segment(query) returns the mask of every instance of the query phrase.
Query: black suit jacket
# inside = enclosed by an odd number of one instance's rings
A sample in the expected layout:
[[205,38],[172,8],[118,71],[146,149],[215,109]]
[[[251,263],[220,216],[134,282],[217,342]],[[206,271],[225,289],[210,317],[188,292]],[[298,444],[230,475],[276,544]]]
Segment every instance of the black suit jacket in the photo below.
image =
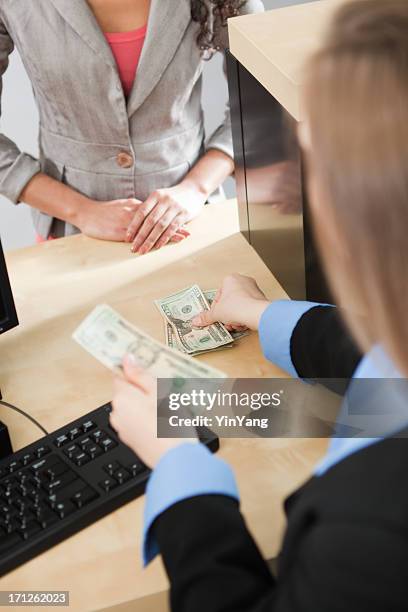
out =
[[[170,580],[172,609],[178,612],[408,612],[408,444],[405,438],[386,440],[368,447],[348,457],[317,478],[313,478],[285,502],[288,524],[281,552],[278,579],[271,575],[246,526],[236,501],[225,496],[213,495],[200,496],[177,503],[161,515],[153,526]],[[310,377],[351,376],[360,356],[340,322],[335,309],[319,307],[303,315],[294,332],[291,345],[292,359],[300,375]]]

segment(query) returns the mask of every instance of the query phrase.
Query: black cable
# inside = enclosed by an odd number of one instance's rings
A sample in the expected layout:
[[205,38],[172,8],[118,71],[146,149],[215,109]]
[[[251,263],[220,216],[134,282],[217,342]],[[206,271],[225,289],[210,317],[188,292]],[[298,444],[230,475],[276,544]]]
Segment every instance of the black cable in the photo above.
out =
[[49,433],[39,422],[30,415],[19,408],[3,400],[0,400],[0,405],[2,405],[19,413],[24,416],[28,419],[41,430],[44,434],[44,435],[48,435]]

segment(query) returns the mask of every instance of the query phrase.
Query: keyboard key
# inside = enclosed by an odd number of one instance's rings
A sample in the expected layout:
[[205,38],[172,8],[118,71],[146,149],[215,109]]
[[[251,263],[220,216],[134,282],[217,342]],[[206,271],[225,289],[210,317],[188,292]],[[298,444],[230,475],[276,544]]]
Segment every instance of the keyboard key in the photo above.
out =
[[61,479],[56,479],[43,485],[43,489],[48,493],[52,493],[55,490],[62,486],[62,482]]
[[28,496],[31,501],[34,504],[32,505],[37,505],[39,502],[41,498],[41,495],[39,490],[35,488],[29,488],[28,491]]
[[110,438],[104,438],[100,443],[100,445],[104,451],[105,452],[107,452],[117,446],[116,442]]
[[82,449],[84,449],[88,446],[92,446],[94,443],[94,442],[89,436],[87,436],[78,442]]
[[43,471],[49,468],[57,462],[59,461],[58,456],[54,454],[55,455],[50,455],[49,457],[40,459],[33,463],[30,469],[32,473],[36,475],[41,471]]
[[82,429],[83,433],[87,433],[91,431],[96,428],[96,425],[93,421],[89,420],[82,424]]
[[26,471],[21,471],[16,473],[16,479],[18,482],[20,486],[25,484],[28,482],[29,478],[29,471],[25,470]]
[[70,501],[64,501],[66,502],[61,502],[55,505],[55,512],[57,513],[60,519],[61,519],[65,518],[71,514],[77,509],[75,505]]
[[87,452],[91,458],[92,459],[93,459],[103,454],[103,450],[97,445],[92,445],[94,446],[87,447]]
[[71,441],[82,435],[82,431],[77,427],[73,428],[68,432],[68,437]]
[[41,459],[43,460],[36,461],[31,467],[31,471],[35,476],[40,470],[45,469],[45,468],[47,464],[45,459]]
[[19,524],[16,519],[16,517],[12,517],[10,520],[6,521],[3,527],[8,535],[14,532],[18,529],[19,525]]
[[28,523],[34,518],[34,514],[27,510],[25,514],[18,515],[16,518],[17,525],[17,529],[25,529]]
[[105,492],[108,492],[117,486],[118,486],[118,482],[112,478],[106,478],[106,479],[100,482],[99,485]]
[[90,487],[86,487],[80,491],[75,494],[72,498],[73,503],[79,508],[81,508],[92,501],[98,497],[98,494]]
[[13,490],[11,489],[7,489],[9,490],[4,491],[2,495],[2,501],[3,503],[11,505],[13,502]]
[[98,429],[98,430],[94,432],[91,436],[94,441],[98,443],[105,437],[106,437],[106,433],[102,430]]
[[33,454],[31,453],[25,453],[20,459],[23,466],[26,466],[30,464],[35,458]]
[[66,434],[60,434],[54,441],[54,443],[57,448],[61,448],[64,445],[70,441],[70,440]]
[[45,446],[41,446],[36,449],[35,453],[38,459],[50,453],[51,451],[50,447],[43,445]]
[[2,505],[0,509],[1,513],[0,515],[2,519],[6,523],[10,521],[12,517],[16,515],[17,511],[16,507],[13,505],[8,505],[6,506]]
[[1,483],[2,487],[4,490],[8,490],[13,487],[16,483],[16,482],[15,478],[10,477],[6,479],[4,479]]
[[80,467],[84,465],[90,461],[90,458],[88,454],[84,452],[80,452],[78,453],[72,457],[72,459],[78,467]]
[[124,468],[117,470],[114,474],[114,478],[121,484],[128,481],[131,477],[130,475]]
[[104,470],[108,473],[109,476],[112,476],[116,470],[117,470],[123,467],[118,461],[114,461],[104,466]]
[[129,466],[127,467],[128,471],[133,475],[131,476],[136,476],[144,471],[146,467],[141,461],[136,461]]
[[72,444],[65,450],[64,451],[65,455],[67,455],[71,460],[76,453],[80,452],[81,449],[76,444]]
[[21,461],[13,460],[8,466],[8,472],[11,474],[19,470],[22,466],[23,465],[19,462]]

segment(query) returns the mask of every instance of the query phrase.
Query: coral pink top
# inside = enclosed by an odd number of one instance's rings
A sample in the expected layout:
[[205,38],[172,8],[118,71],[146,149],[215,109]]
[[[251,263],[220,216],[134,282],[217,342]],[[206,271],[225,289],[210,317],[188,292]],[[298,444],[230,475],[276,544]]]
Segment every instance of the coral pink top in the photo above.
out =
[[137,68],[145,39],[147,26],[144,26],[135,30],[121,33],[105,33],[106,39],[110,46],[117,65],[125,96],[128,97],[131,91],[135,79]]

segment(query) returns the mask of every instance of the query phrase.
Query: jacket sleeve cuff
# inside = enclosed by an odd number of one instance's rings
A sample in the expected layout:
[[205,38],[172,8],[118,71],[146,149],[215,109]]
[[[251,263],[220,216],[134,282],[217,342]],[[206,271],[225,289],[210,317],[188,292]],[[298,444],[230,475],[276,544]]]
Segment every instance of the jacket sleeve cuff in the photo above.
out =
[[293,332],[296,326],[303,314],[319,304],[305,301],[278,300],[271,303],[266,309],[261,317],[259,327],[259,336],[262,349],[264,354],[267,359],[280,367],[294,377],[299,376],[292,361],[290,350],[290,343]]
[[32,178],[41,171],[41,167],[39,161],[26,153],[20,153],[13,162],[12,164],[3,175],[0,186],[0,191],[2,195],[9,199],[12,203],[19,204],[21,193]]
[[152,473],[147,486],[144,516],[143,541],[143,548],[142,553],[145,566],[159,553],[158,545],[152,532],[153,523],[166,509],[180,501],[193,497],[210,494],[223,495],[238,499],[238,490],[232,470],[224,461],[214,456],[204,445],[197,443],[185,443],[167,452],[161,459]]
[[234,154],[233,149],[231,127],[229,122],[220,126],[211,136],[206,144],[205,149],[207,151],[211,149],[215,149],[221,151],[227,155],[232,159],[234,159]]

